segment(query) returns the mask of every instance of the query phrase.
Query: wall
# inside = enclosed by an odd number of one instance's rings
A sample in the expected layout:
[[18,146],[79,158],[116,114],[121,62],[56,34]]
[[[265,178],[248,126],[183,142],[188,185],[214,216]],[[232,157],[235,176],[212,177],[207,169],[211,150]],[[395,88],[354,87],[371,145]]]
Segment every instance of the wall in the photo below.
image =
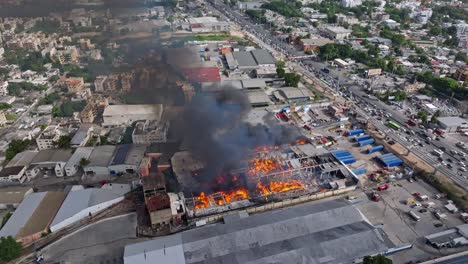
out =
[[87,208],[68,218],[50,227],[51,232],[56,232],[56,231],[72,224],[79,221],[84,218],[88,217],[90,212],[93,215],[108,208],[113,205],[123,200],[124,196],[118,198]]

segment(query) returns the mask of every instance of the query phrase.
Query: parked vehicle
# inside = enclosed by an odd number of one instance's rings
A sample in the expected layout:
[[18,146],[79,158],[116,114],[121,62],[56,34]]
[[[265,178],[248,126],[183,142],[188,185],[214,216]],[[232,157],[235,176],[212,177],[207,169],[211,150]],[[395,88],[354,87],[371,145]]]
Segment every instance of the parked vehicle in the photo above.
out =
[[390,186],[387,184],[383,184],[385,185],[381,185],[376,188],[380,191],[381,191],[389,189]]

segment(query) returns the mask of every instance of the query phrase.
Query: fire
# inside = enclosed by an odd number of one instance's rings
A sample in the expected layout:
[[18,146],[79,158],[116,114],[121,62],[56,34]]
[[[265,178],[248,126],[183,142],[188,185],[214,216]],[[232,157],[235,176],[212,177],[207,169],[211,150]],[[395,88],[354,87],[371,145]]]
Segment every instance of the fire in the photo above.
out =
[[305,184],[298,180],[290,179],[292,180],[280,181],[273,181],[269,183],[268,187],[260,183],[257,183],[257,190],[263,195],[268,195],[272,193],[279,193],[300,189],[305,189]]
[[252,175],[259,173],[267,173],[275,170],[280,168],[280,164],[279,164],[273,159],[268,159],[254,158],[251,162],[251,169],[249,169],[248,173]]
[[[203,192],[200,193],[200,195],[195,197],[195,204],[194,209],[201,209],[210,207],[211,204],[216,205],[222,205],[231,203],[237,201],[248,199],[249,197],[247,189],[242,187],[234,190],[226,191],[221,191],[215,194],[207,195]],[[214,195],[219,194],[221,195]]]
[[195,205],[195,209],[209,208],[209,201],[208,196],[206,196],[204,192],[201,192],[199,196],[195,197],[196,204]]
[[300,145],[304,145],[307,144],[307,141],[302,139],[303,140],[296,140],[296,143]]

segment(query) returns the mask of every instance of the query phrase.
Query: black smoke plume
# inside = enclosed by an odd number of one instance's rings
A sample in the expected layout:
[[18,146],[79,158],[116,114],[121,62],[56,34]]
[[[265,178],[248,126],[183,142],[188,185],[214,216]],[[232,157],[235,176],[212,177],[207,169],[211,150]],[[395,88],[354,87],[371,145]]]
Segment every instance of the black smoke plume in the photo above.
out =
[[[197,179],[203,182],[214,182],[217,176],[224,175],[231,170],[240,168],[250,153],[255,147],[277,145],[295,142],[297,138],[301,137],[299,131],[291,126],[284,126],[272,121],[268,126],[263,124],[252,125],[246,121],[247,115],[251,109],[248,99],[245,93],[230,87],[224,87],[221,91],[215,93],[197,94],[185,108],[181,130],[188,149],[194,157],[204,163],[206,167]],[[212,186],[214,190],[218,186]]]

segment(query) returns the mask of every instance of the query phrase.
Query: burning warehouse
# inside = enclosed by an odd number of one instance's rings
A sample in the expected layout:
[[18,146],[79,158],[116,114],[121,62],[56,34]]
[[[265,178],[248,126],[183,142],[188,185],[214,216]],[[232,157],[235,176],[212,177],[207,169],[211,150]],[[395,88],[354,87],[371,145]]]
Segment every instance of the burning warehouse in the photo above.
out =
[[310,144],[297,144],[272,147],[258,147],[251,151],[247,159],[243,161],[241,167],[225,172],[220,172],[218,176],[208,181],[203,181],[203,164],[197,161],[187,152],[180,152],[175,154],[172,159],[173,170],[184,193],[188,216],[194,217],[222,212],[268,202],[278,201],[355,185],[356,181],[351,175],[348,169],[332,156],[327,150],[315,147]]

